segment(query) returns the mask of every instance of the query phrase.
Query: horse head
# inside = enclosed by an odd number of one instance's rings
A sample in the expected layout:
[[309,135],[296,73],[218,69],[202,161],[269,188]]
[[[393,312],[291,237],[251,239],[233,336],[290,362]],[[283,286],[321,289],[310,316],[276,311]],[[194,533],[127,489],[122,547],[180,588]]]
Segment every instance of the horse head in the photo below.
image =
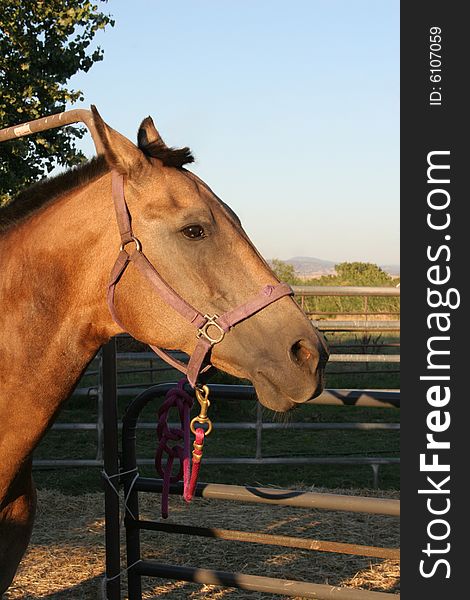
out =
[[[133,234],[138,239],[139,247],[162,278],[178,295],[202,314],[221,315],[245,303],[267,286],[278,286],[279,281],[250,241],[235,213],[200,179],[183,166],[193,161],[189,148],[173,149],[166,146],[149,116],[140,125],[137,145],[107,125],[93,108],[95,125],[109,167],[123,178],[127,208]],[[216,367],[235,376],[252,380],[261,404],[275,411],[286,411],[319,394],[323,389],[324,368],[329,354],[323,337],[312,325],[292,297],[286,295],[236,324],[211,350],[210,361]],[[161,297],[138,269],[130,265],[120,277],[115,289],[114,306],[120,325],[136,338],[148,344],[193,354],[197,344],[194,326]],[[110,223],[109,228],[115,228],[118,237],[116,223]]]

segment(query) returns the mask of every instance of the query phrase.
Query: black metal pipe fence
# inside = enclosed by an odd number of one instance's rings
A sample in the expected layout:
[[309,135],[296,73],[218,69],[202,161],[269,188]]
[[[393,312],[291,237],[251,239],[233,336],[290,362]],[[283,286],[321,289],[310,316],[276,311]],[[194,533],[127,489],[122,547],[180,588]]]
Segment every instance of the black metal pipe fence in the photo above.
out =
[[[258,403],[255,422],[241,422],[219,423],[219,430],[252,430],[256,432],[254,457],[208,457],[205,464],[227,464],[266,465],[271,464],[324,465],[328,464],[343,465],[369,465],[372,471],[372,485],[378,487],[380,466],[399,464],[399,457],[368,456],[262,456],[263,432],[277,430],[339,430],[360,431],[399,430],[399,423],[340,423],[307,422],[273,423],[263,421],[263,411]],[[103,397],[105,390],[102,373],[100,369],[100,382],[96,388],[97,408],[97,420],[93,423],[55,423],[52,429],[56,431],[96,431],[96,451],[95,458],[51,458],[34,460],[34,468],[99,467],[103,465]],[[312,405],[349,406],[387,408],[400,406],[400,394],[398,390],[371,390],[327,389],[318,397],[305,403]],[[235,385],[218,385],[217,388],[224,400],[237,399],[253,402],[257,401],[253,386]],[[142,391],[141,387],[131,383],[129,387],[116,386],[116,394],[137,394]],[[156,429],[156,422],[142,422],[137,425],[139,429]],[[139,458],[138,465],[153,465],[153,458]],[[168,390],[174,384],[166,382],[161,389]],[[102,359],[100,355],[100,368]]]
[[[373,456],[264,456],[262,450],[263,432],[278,430],[339,430],[360,431],[378,431],[382,430],[397,431],[400,427],[399,423],[332,423],[302,422],[280,423],[264,422],[262,409],[258,403],[255,422],[218,423],[218,430],[249,430],[256,431],[255,448],[254,457],[223,456],[206,458],[205,463],[209,465],[235,465],[239,464],[252,465],[325,465],[329,464],[340,465],[368,465],[372,471],[372,486],[378,488],[380,466],[399,464],[399,457]],[[318,397],[305,403],[312,405],[321,405],[395,408],[400,406],[400,394],[398,390],[369,390],[327,389]],[[102,374],[98,397],[98,420],[94,423],[58,423],[53,426],[54,431],[97,431],[97,451],[94,459],[60,459],[54,458],[33,460],[35,468],[99,467],[103,465],[103,398],[106,388]],[[217,396],[226,400],[234,399],[255,402],[256,396],[254,387],[246,385],[227,385],[219,384],[210,386],[217,391]],[[156,422],[138,422],[137,429],[156,430]],[[154,458],[138,458],[138,466],[153,465]],[[175,383],[168,382],[157,386],[161,393],[166,393]],[[139,387],[126,388],[136,394],[142,391]],[[114,383],[118,395],[120,390]]]
[[[161,493],[163,483],[157,479],[141,477],[138,471],[136,444],[138,419],[140,414],[147,404],[161,397],[169,388],[169,384],[160,384],[144,391],[129,404],[123,417],[121,465],[120,470],[105,474],[107,493],[116,496],[122,483],[124,490],[124,500],[127,565],[128,594],[129,600],[140,600],[142,596],[142,577],[162,577],[262,592],[321,599],[356,600],[389,600],[396,595],[364,591],[319,584],[206,569],[161,564],[141,557],[140,534],[141,530],[149,530],[246,542],[252,544],[259,543],[321,551],[385,558],[398,558],[398,548],[384,548],[354,544],[344,544],[332,541],[299,539],[291,536],[277,536],[254,532],[244,532],[215,528],[193,527],[142,520],[139,516],[139,492]],[[288,506],[399,516],[399,502],[394,500],[325,494],[290,490],[213,484],[198,484],[195,495],[197,497],[254,503],[275,504]],[[106,515],[106,527],[112,530],[106,539],[114,546],[111,553],[114,558],[107,566],[107,600],[120,600],[119,582],[121,577],[121,565],[117,558],[120,537],[119,526],[119,512],[114,505]],[[105,440],[106,454],[119,455],[115,437],[118,428],[117,422],[110,438]],[[240,394],[240,390],[227,391],[223,385],[213,385],[210,392],[212,397]],[[182,493],[181,484],[171,486],[171,493]]]

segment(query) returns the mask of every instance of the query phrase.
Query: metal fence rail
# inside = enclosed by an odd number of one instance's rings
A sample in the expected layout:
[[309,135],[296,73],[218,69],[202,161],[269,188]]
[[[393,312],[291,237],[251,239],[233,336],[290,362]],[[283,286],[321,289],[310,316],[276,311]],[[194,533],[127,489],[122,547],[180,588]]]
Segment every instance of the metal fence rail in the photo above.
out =
[[243,542],[309,550],[364,556],[388,559],[399,559],[399,550],[395,548],[388,548],[336,542],[314,539],[297,538],[293,536],[265,534],[257,532],[252,532],[195,526],[182,525],[142,520],[130,521],[127,527],[170,533],[195,536],[230,541],[239,541]]
[[326,319],[322,320],[316,319],[310,319],[313,325],[320,330],[326,332],[334,331],[341,332],[366,331],[395,332],[400,330],[400,321],[398,320],[377,321],[369,320],[330,320]]
[[376,286],[311,286],[293,285],[292,288],[296,296],[314,297],[315,296],[336,296],[371,297],[375,296],[380,297],[400,297],[400,287]]
[[[195,496],[206,499],[224,500],[247,503],[268,504],[301,508],[384,515],[396,517],[400,516],[400,504],[399,500],[369,497],[280,489],[268,487],[244,486],[223,484],[199,483],[196,488]],[[137,491],[161,493],[162,489],[162,482],[151,478],[139,477],[132,488]],[[182,482],[170,485],[170,494],[181,495],[183,488]]]
[[[367,591],[366,590],[333,586],[259,576],[190,567],[182,567],[171,565],[165,565],[152,561],[146,560],[137,563],[133,570],[132,577],[150,576],[167,578],[209,585],[221,585],[227,587],[233,587],[248,591],[257,591],[267,593],[321,600],[398,600],[400,596],[388,593]],[[141,596],[133,596],[133,598],[141,598]]]
[[0,130],[0,142],[17,139],[21,137],[48,130],[55,128],[59,128],[70,124],[81,123],[85,124],[90,132],[98,154],[103,153],[103,147],[95,127],[93,116],[90,110],[86,109],[73,109],[45,117],[17,125],[8,127]]

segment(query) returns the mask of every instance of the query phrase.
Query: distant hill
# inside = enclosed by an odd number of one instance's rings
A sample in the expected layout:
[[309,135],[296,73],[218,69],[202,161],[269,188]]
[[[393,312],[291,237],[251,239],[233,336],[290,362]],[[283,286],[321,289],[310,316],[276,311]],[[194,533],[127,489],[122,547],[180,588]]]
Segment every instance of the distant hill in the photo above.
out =
[[384,271],[392,276],[400,276],[400,265],[379,265],[382,269]]
[[301,277],[320,277],[324,275],[331,275],[335,274],[335,268],[336,262],[321,259],[313,257],[295,257],[285,261],[288,264],[293,266],[297,274]]
[[[314,257],[295,257],[284,261],[288,264],[292,265],[299,276],[303,278],[314,278],[326,275],[335,275],[335,266],[339,261],[334,261],[326,260]],[[400,265],[379,265],[385,272],[393,276],[400,276]]]

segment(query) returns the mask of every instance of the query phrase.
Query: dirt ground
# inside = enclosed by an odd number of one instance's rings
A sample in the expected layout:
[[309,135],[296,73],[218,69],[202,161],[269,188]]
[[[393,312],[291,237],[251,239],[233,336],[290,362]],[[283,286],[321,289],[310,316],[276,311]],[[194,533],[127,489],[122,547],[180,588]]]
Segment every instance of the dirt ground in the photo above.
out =
[[[104,567],[104,499],[102,494],[88,494],[80,496],[64,496],[56,491],[39,491],[38,514],[30,546],[12,586],[5,595],[5,600],[33,600],[41,598],[52,600],[94,600],[102,598]],[[172,564],[194,566],[321,583],[394,593],[399,593],[399,561],[322,552],[166,534],[158,532],[142,532],[142,553],[145,557]],[[178,498],[172,498],[170,508],[170,522],[228,529],[249,530],[266,533],[394,548],[399,546],[399,520],[394,517],[290,508],[196,499],[189,507]],[[263,599],[280,600],[286,597],[168,580],[145,578],[144,583],[144,598],[208,600],[259,600]],[[159,519],[159,497],[144,493],[141,497],[141,518]],[[361,489],[360,495],[377,495],[377,491],[365,492]],[[398,497],[392,493],[378,493],[384,497]]]

